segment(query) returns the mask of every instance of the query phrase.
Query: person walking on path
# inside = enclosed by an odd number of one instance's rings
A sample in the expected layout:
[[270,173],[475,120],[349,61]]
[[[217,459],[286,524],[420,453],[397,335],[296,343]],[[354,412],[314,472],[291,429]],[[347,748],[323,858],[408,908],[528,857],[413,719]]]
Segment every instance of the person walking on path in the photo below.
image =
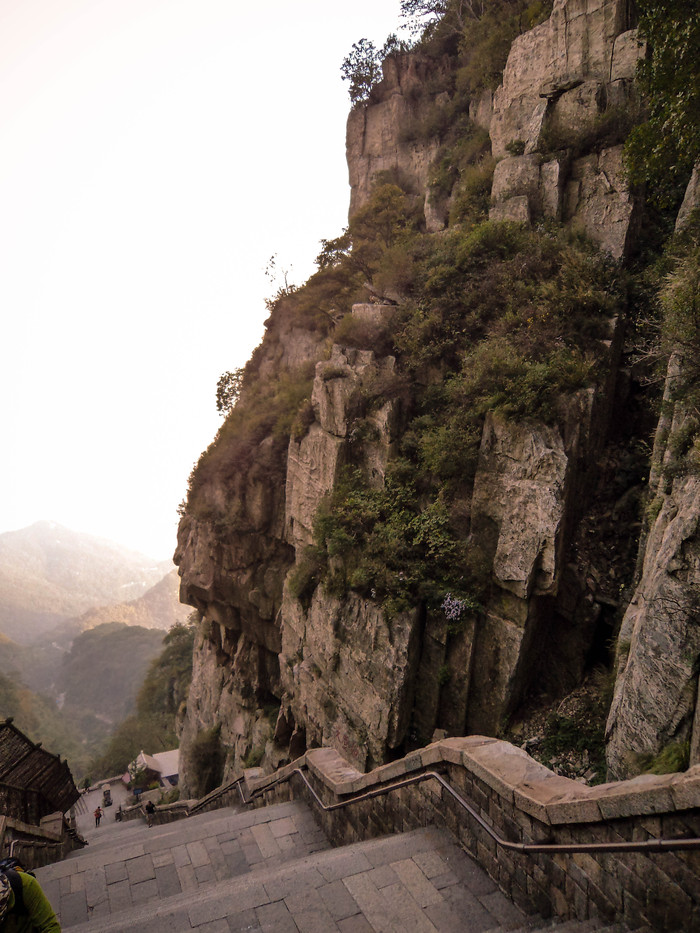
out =
[[156,811],[156,808],[153,801],[149,800],[146,805],[145,809],[146,813],[147,825],[150,828],[153,824],[153,817]]
[[100,823],[101,818],[103,814],[102,808],[98,804],[98,806],[94,812],[95,826],[98,827]]

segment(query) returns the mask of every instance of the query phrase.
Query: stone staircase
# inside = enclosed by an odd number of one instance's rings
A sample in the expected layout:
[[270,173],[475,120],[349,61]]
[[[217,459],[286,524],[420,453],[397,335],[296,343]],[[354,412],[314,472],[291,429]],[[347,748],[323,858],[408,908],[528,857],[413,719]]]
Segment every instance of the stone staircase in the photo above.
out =
[[[153,933],[259,931],[266,933],[414,933],[487,933],[552,929],[549,922],[528,918],[502,894],[495,884],[446,833],[431,827],[332,849],[306,806],[297,800],[256,810],[219,809],[176,822],[147,827],[141,822],[107,823],[88,833],[89,848],[36,872],[60,919],[62,929],[77,933],[120,933],[137,930]],[[559,924],[557,933],[589,933],[594,930],[618,933],[625,928],[588,922]]]

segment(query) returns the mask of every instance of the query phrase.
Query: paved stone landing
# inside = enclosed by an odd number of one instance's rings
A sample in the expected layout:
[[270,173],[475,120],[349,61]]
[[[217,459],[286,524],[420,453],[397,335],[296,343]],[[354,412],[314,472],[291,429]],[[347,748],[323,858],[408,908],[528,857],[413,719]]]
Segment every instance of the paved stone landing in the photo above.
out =
[[304,805],[293,802],[269,809],[238,813],[230,809],[218,810],[185,820],[148,828],[141,821],[103,826],[91,833],[88,847],[65,860],[38,870],[37,875],[58,916],[64,929],[90,921],[90,929],[99,930],[98,922],[120,911],[179,895],[191,896],[211,884],[246,874],[259,865],[274,867],[328,847],[328,842]]
[[431,828],[331,850],[308,809],[295,801],[260,810],[240,812],[221,810],[147,830],[140,822],[115,826],[101,836],[95,832],[91,845],[81,853],[36,872],[65,929],[75,933],[123,933],[139,929],[152,933],[258,931],[265,933],[434,933],[478,933],[519,928],[527,923],[524,915],[505,898],[490,879],[445,833]]

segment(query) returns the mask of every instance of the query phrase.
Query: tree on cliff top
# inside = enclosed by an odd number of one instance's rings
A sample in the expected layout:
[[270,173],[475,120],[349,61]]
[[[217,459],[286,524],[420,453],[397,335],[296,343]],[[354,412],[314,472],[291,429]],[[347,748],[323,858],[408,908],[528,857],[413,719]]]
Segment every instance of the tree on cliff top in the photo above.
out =
[[496,21],[499,17],[511,15],[515,11],[522,16],[521,28],[529,28],[539,22],[551,12],[552,4],[551,0],[401,0],[401,16],[407,23],[407,27],[412,34],[430,35],[438,23],[444,34],[466,35],[474,23],[490,18]]
[[[427,55],[457,54],[462,70],[467,70],[463,78],[473,91],[481,87],[495,87],[499,82],[511,43],[519,33],[543,21],[551,12],[553,0],[401,0],[400,15],[409,34],[418,38],[418,44]],[[367,102],[374,88],[382,78],[382,64],[390,55],[409,50],[412,46],[392,33],[379,51],[370,40],[362,39],[355,43],[341,65],[341,76],[350,83],[350,98],[354,106]]]
[[409,50],[409,45],[392,33],[387,39],[382,48],[378,50],[372,41],[364,38],[353,44],[351,51],[342,62],[341,69],[342,79],[350,82],[349,94],[353,105],[365,102],[369,99],[371,91],[382,78],[382,62],[391,55]]
[[477,20],[481,18],[489,5],[489,0],[401,0],[401,17],[408,21],[410,31],[414,33],[425,29],[439,20],[449,19],[455,30],[462,32],[468,20]]

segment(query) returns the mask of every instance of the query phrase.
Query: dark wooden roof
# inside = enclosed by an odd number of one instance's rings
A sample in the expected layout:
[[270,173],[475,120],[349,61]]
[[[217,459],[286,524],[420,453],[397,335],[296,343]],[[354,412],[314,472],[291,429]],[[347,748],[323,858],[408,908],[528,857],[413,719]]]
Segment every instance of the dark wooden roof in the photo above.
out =
[[40,795],[47,803],[51,812],[60,811],[65,813],[79,799],[80,795],[75,785],[67,762],[61,762],[60,756],[54,755],[43,749],[40,744],[35,744],[12,724],[12,718],[0,722],[0,784],[8,785],[24,791],[32,791]]

